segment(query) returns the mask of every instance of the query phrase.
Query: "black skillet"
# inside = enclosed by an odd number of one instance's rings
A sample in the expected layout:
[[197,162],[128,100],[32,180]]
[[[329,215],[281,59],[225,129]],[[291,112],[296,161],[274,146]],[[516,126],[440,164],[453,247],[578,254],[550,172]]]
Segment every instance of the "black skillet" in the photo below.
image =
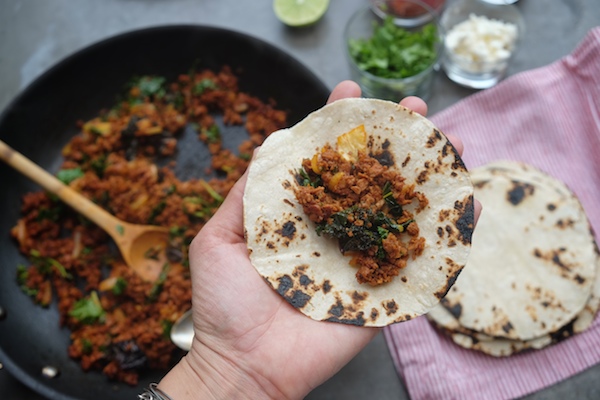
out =
[[[219,69],[226,64],[240,77],[240,89],[264,100],[275,99],[279,108],[289,111],[289,124],[293,124],[325,103],[328,93],[326,86],[309,70],[284,52],[258,39],[236,32],[212,27],[190,26],[164,26],[126,33],[95,44],[67,58],[42,75],[11,103],[0,117],[0,138],[49,171],[55,172],[61,161],[61,149],[73,135],[77,134],[76,121],[92,118],[102,109],[110,108],[132,76],[152,74],[165,76],[169,81],[193,67]],[[1,191],[0,197],[0,361],[9,372],[31,389],[51,399],[133,399],[150,382],[159,380],[165,371],[142,372],[138,388],[111,382],[98,372],[83,373],[77,362],[68,358],[69,331],[58,326],[58,315],[55,305],[47,309],[38,307],[19,289],[15,279],[16,266],[27,263],[9,236],[9,231],[18,219],[21,196],[26,192],[40,190],[36,185],[0,162]],[[178,175],[183,178],[202,175],[207,162],[207,155],[202,146],[190,143],[178,147]],[[223,133],[232,147],[244,137],[240,129],[229,129]],[[41,370],[48,366],[56,368],[58,375],[53,378],[45,377]]]

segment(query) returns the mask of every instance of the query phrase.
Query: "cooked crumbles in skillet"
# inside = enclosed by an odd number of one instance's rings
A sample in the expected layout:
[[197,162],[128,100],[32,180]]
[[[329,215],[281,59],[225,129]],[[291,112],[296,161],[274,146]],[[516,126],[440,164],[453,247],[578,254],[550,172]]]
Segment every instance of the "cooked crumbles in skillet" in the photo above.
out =
[[[286,113],[250,95],[239,91],[237,78],[228,67],[216,73],[208,70],[180,75],[176,81],[169,83],[162,77],[137,77],[117,106],[88,121],[79,123],[81,132],[63,148],[64,160],[57,177],[119,218],[132,223],[162,225],[170,228],[169,260],[156,282],[145,282],[126,266],[106,233],[45,192],[29,193],[23,197],[21,217],[11,232],[21,252],[29,258],[29,265],[19,266],[17,280],[22,289],[41,305],[46,307],[55,300],[60,314],[60,324],[71,330],[70,356],[80,361],[83,370],[101,370],[110,378],[136,385],[140,368],[166,369],[172,361],[175,349],[169,338],[170,328],[177,318],[191,306],[191,289],[187,253],[190,241],[214,213],[235,182],[247,168],[253,150],[272,132],[286,126]],[[212,157],[211,166],[214,178],[182,181],[174,174],[174,162],[164,167],[156,164],[157,159],[176,159],[178,141],[185,126],[195,130],[201,143],[197,146],[207,146]],[[225,125],[244,125],[249,137],[235,150],[223,148],[220,130],[214,118],[220,114]],[[197,177],[204,176],[204,171],[197,171]]]

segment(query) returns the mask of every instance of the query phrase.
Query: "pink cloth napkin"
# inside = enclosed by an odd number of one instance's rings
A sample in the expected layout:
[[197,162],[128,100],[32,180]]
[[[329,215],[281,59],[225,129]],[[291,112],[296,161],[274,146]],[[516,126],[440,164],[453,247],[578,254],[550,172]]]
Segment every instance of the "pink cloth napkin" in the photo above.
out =
[[[590,31],[581,43],[569,56],[545,67],[521,73],[507,79],[495,87],[475,94],[436,115],[432,119],[442,131],[460,136],[465,145],[464,161],[469,169],[495,160],[508,159],[523,161],[535,166],[566,183],[580,199],[595,231],[600,233],[600,102],[600,26]],[[461,348],[435,330],[423,316],[412,321],[387,327],[384,332],[393,360],[399,373],[403,378],[412,399],[505,399],[519,397],[558,382],[600,362],[600,318],[596,318],[591,328],[562,342],[539,351],[529,352],[506,358],[496,358]]]

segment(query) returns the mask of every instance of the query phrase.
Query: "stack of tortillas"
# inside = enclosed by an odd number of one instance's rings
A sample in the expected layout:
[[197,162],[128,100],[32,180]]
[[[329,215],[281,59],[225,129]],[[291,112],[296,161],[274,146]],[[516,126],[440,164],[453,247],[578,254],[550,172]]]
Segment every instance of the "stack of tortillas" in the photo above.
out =
[[517,162],[501,161],[471,170],[471,175],[475,189],[475,198],[481,202],[484,209],[474,232],[472,251],[466,266],[454,285],[439,305],[428,314],[428,318],[459,345],[495,356],[507,356],[526,349],[540,349],[586,329],[590,326],[600,305],[600,257],[593,233],[583,208],[573,193],[561,182],[531,166]]

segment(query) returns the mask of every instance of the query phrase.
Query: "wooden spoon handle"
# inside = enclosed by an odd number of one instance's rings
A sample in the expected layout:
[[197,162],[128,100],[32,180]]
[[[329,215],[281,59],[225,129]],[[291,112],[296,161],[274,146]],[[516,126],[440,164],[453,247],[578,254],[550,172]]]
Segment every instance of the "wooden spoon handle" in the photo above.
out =
[[10,147],[0,139],[0,159],[38,184],[48,191],[56,195],[64,202],[89,219],[102,228],[113,237],[119,233],[122,229],[124,223],[91,201],[71,188],[30,160]]

